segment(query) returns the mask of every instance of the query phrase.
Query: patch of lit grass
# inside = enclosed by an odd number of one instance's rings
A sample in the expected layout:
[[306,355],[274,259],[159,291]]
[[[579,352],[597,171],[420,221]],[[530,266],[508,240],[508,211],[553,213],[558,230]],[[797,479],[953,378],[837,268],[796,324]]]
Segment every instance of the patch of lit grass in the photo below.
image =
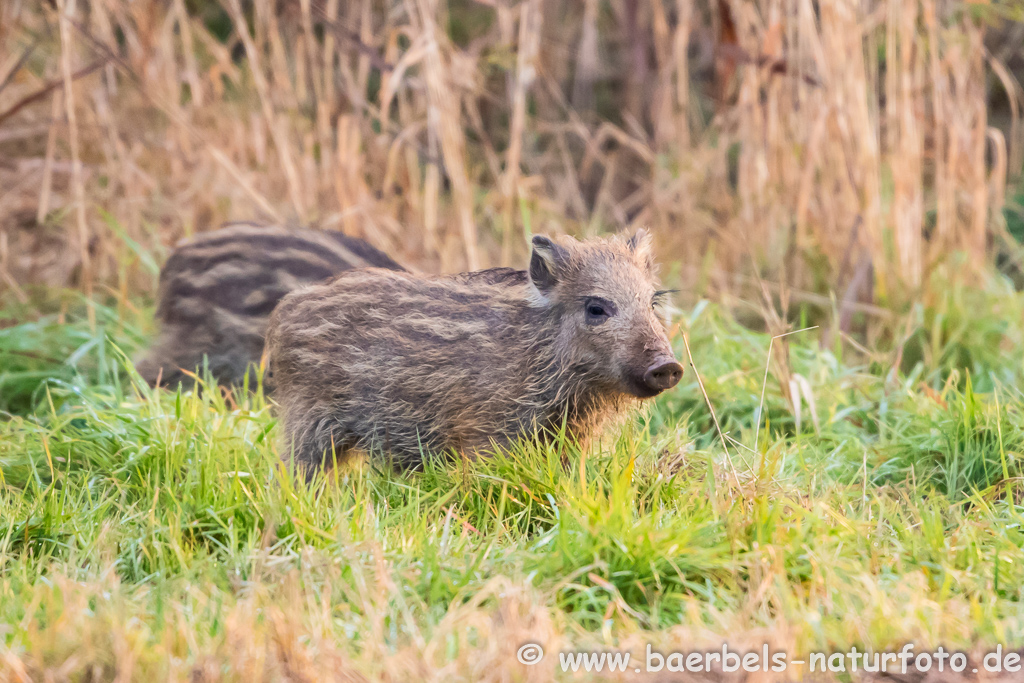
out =
[[[218,661],[243,672],[254,643],[263,643],[264,666],[283,672],[290,665],[314,677],[350,670],[372,678],[451,669],[470,679],[484,660],[492,667],[513,667],[515,648],[530,638],[555,649],[575,644],[629,647],[638,637],[666,648],[751,640],[759,633],[792,650],[896,646],[908,640],[968,648],[1020,640],[1024,623],[1024,538],[1019,499],[1024,429],[1019,391],[1005,385],[981,393],[970,380],[932,384],[845,365],[809,337],[792,340],[792,369],[811,384],[819,421],[817,432],[805,414],[800,430],[774,373],[770,370],[758,445],[754,441],[768,337],[743,329],[713,305],[686,320],[697,367],[731,445],[726,458],[691,370],[685,385],[661,399],[645,415],[582,456],[565,443],[543,448],[525,444],[475,463],[432,461],[421,472],[399,473],[356,460],[305,483],[279,462],[273,409],[261,394],[153,391],[134,380],[109,335],[96,343],[94,369],[47,381],[28,410],[0,421],[0,617],[4,647],[35,674],[67,664],[72,670],[189,677]],[[86,334],[83,321],[71,322],[63,339]]]

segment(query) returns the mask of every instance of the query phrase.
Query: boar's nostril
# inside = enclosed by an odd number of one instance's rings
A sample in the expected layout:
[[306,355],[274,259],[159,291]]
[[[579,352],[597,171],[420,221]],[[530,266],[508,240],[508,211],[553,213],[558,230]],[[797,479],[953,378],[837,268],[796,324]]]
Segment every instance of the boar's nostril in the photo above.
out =
[[659,360],[648,368],[644,376],[644,384],[649,388],[656,391],[662,391],[670,388],[676,385],[680,380],[683,374],[683,369],[681,365],[674,360]]

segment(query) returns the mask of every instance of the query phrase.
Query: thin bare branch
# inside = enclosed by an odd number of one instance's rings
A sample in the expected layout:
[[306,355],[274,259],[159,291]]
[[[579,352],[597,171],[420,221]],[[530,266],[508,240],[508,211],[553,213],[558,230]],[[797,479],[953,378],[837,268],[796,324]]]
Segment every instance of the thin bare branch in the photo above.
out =
[[736,468],[732,460],[727,440],[721,429],[717,415],[706,391],[699,373],[694,362],[688,341],[688,334],[684,331],[683,339],[690,365],[694,372],[703,396],[711,414],[719,437],[726,455],[726,458],[735,480],[738,491],[741,487],[740,482]]
[[[56,89],[65,86],[65,79],[61,77],[49,81],[45,86],[20,100],[0,114],[0,125],[27,106],[45,98]],[[87,66],[74,72],[70,76],[70,81],[76,81],[100,69],[108,62],[108,58],[100,58]]]

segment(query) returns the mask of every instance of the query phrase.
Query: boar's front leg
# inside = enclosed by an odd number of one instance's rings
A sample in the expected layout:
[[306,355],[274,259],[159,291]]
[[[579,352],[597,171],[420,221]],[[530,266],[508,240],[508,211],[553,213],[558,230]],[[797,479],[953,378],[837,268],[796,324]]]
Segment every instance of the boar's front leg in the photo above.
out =
[[312,421],[296,433],[286,434],[285,447],[291,449],[291,458],[297,470],[309,481],[318,470],[328,470],[345,460],[354,446],[354,438],[345,425],[338,421],[336,416],[330,415]]

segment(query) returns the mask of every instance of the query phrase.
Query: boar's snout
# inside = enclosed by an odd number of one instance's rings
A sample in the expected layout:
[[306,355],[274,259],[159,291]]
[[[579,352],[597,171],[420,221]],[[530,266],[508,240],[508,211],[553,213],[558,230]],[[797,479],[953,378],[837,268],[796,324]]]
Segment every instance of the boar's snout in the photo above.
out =
[[683,374],[683,368],[674,358],[664,357],[659,359],[648,368],[644,375],[643,380],[645,387],[651,391],[653,395],[674,387],[680,380]]

